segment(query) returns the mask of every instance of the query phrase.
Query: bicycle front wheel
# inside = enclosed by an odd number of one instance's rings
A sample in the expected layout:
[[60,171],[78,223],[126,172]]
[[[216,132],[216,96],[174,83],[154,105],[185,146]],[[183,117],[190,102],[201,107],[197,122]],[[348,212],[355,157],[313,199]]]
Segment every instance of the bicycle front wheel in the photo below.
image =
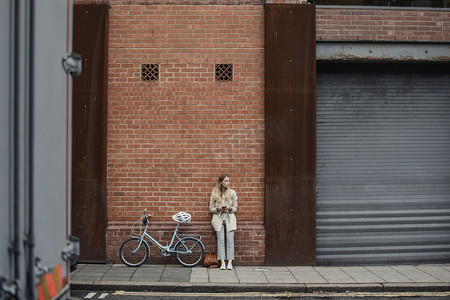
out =
[[143,240],[141,244],[141,238],[134,237],[124,242],[121,246],[119,252],[119,256],[122,262],[126,265],[132,267],[137,267],[143,264],[149,256],[150,251],[148,244]]
[[186,237],[177,243],[175,247],[177,261],[184,267],[193,267],[197,265],[203,261],[205,250],[204,246],[200,240],[192,237]]

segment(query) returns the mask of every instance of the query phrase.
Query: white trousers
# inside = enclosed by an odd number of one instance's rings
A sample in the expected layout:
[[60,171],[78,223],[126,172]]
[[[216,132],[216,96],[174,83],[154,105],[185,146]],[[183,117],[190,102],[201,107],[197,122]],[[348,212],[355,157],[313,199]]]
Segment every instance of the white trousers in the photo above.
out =
[[[226,224],[224,220],[222,226],[222,227],[220,232],[217,232],[217,256],[218,260],[224,259],[225,260],[234,260],[234,231],[227,232],[226,228]],[[225,245],[225,234],[226,236],[226,248]]]

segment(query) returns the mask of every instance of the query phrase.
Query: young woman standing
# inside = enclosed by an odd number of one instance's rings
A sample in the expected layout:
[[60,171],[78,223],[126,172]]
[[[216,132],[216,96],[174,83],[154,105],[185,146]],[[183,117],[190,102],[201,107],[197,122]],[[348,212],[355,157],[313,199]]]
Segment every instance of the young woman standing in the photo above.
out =
[[[212,220],[212,225],[217,234],[217,246],[218,250],[217,257],[221,262],[221,269],[224,270],[226,269],[231,270],[233,269],[232,261],[234,260],[234,233],[237,228],[235,213],[237,210],[237,202],[238,198],[236,192],[230,188],[230,179],[228,175],[223,174],[219,176],[217,185],[213,189],[210,199],[210,211],[213,215]],[[227,267],[225,267],[225,261],[228,261]],[[226,237],[226,247],[225,244],[225,235]]]

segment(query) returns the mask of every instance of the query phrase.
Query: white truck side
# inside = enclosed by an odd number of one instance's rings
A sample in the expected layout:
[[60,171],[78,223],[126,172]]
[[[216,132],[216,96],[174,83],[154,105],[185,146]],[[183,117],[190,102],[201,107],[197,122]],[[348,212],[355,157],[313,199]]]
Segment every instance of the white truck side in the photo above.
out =
[[0,80],[0,205],[0,299],[65,299],[69,297],[69,286],[70,260],[78,255],[77,242],[70,237],[71,179],[71,76],[81,71],[77,57],[71,55],[72,27],[72,0],[1,0],[0,5],[0,64],[2,68]]

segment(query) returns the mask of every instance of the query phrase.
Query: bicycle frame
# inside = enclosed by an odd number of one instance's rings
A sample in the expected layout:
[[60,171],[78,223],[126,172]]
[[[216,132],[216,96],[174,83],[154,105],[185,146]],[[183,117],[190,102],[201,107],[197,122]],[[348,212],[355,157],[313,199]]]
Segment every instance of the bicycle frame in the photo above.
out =
[[[184,253],[191,254],[191,248],[186,251],[176,251],[174,248],[175,244],[174,246],[175,239],[176,239],[180,242],[187,248],[180,237],[182,234],[178,235],[178,228],[180,224],[181,223],[177,223],[177,225],[172,236],[170,244],[166,246],[161,245],[160,243],[149,234],[147,232],[149,224],[146,224],[145,230],[144,231],[140,237],[140,241],[138,247],[132,252],[136,252],[141,246],[144,241],[146,244],[145,237],[151,241],[153,243],[159,248],[170,253]],[[195,238],[194,235],[183,235],[185,236],[190,236]],[[201,236],[198,236],[200,237],[196,239],[199,241],[201,240]]]

